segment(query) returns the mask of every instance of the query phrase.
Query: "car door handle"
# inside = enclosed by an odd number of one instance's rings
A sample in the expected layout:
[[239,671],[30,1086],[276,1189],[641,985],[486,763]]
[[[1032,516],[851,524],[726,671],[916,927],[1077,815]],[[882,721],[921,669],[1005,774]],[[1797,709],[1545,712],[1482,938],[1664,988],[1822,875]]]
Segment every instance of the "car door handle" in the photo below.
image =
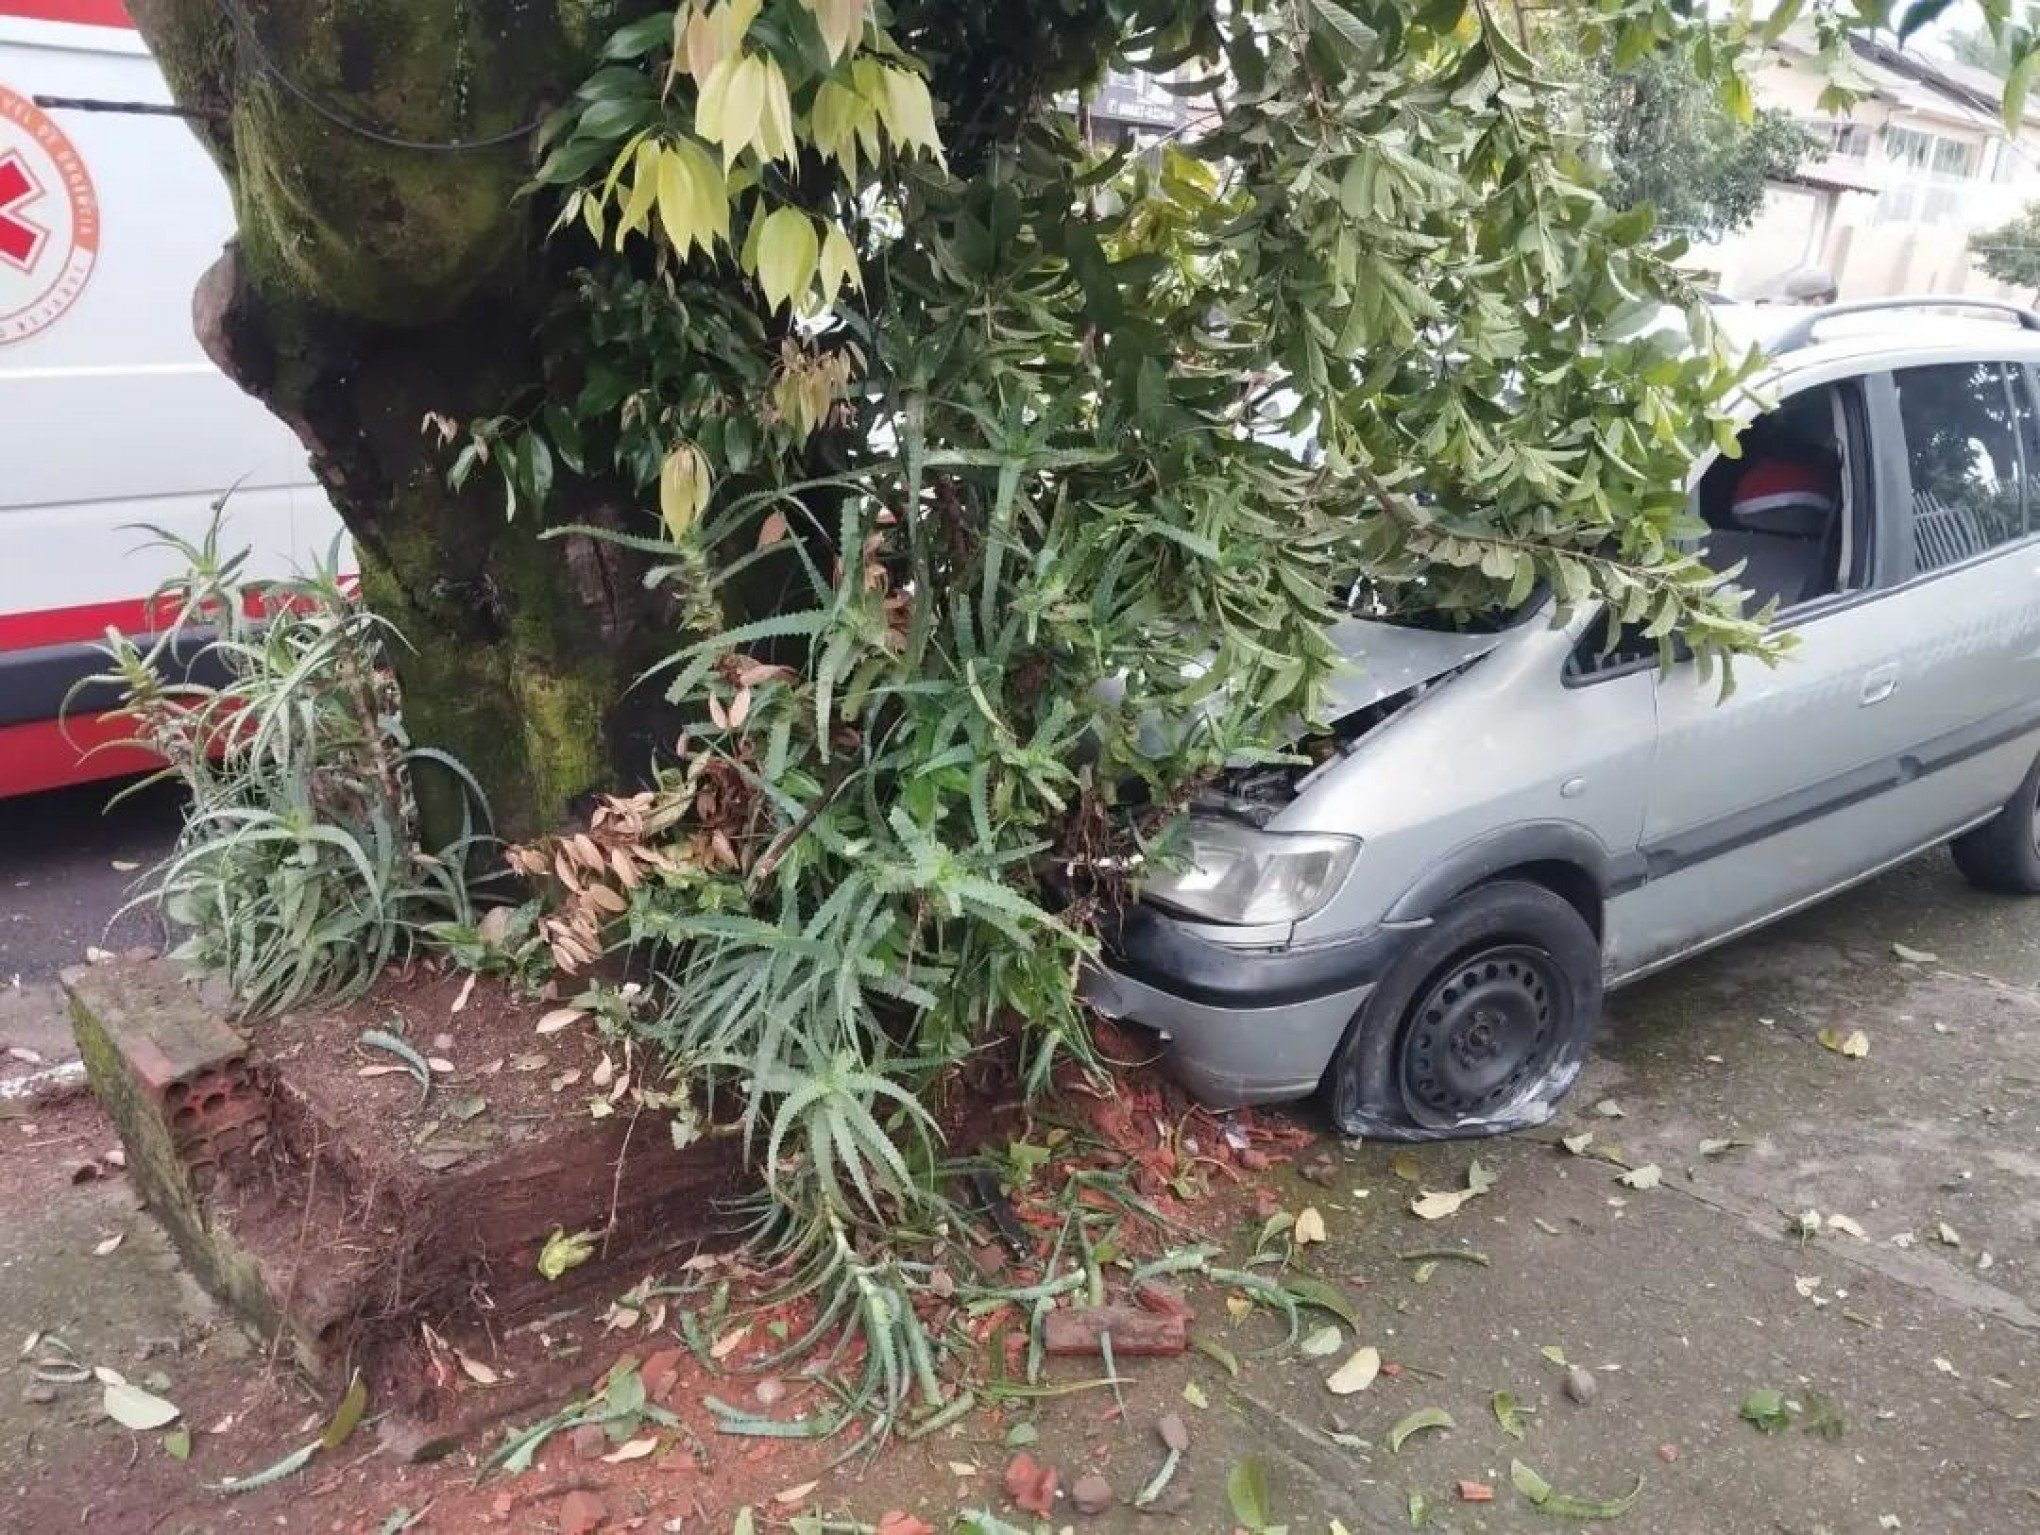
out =
[[1862,706],[1871,706],[1884,702],[1894,694],[1898,686],[1899,670],[1896,664],[1879,667],[1866,675],[1862,685],[1860,700]]

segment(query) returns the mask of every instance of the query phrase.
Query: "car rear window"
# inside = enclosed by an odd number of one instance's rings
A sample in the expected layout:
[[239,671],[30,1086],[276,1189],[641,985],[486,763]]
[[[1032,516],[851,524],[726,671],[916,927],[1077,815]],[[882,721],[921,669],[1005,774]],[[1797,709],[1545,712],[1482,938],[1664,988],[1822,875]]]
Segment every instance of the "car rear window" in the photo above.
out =
[[2036,447],[2034,406],[2023,370],[1996,362],[1966,362],[1899,369],[1895,373],[1911,478],[1911,541],[1916,571],[1927,572],[1969,559],[2037,531],[2032,479]]

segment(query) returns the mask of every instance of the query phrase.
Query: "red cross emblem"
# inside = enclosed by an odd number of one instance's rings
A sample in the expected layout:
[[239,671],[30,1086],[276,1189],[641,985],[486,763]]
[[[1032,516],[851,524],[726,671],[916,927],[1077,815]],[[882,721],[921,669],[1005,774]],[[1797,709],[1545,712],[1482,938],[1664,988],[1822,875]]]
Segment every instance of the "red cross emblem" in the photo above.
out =
[[28,219],[20,210],[43,195],[44,188],[31,173],[18,150],[8,150],[0,159],[0,258],[22,272],[31,270],[48,236],[47,228]]

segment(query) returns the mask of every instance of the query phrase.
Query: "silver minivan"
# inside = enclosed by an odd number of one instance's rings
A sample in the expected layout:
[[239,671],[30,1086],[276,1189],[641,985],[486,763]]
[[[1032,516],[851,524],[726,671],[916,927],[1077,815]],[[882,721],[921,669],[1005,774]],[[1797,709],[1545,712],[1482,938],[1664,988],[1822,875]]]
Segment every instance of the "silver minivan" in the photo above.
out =
[[[1784,916],[1944,841],[1970,879],[1995,891],[2040,893],[2040,315],[1982,301],[1930,298],[1768,311],[1766,411],[1745,424],[1740,457],[1713,454],[1696,466],[1692,508],[1708,529],[1704,554],[1798,641],[1777,666],[1743,665],[1729,697],[1691,661],[1661,667],[1655,640],[1607,629],[1592,611],[1555,623],[1549,603],[1484,632],[1348,619],[1338,637],[1352,664],[1333,689],[1333,735],[1305,766],[1240,768],[1210,788],[1191,815],[1182,865],[1151,874],[1086,985],[1098,1010],[1156,1030],[1172,1071],[1208,1102],[1232,1106],[1299,1098],[1323,1087],[1345,1132],[1395,1140],[1505,1132],[1544,1121],[1579,1073],[1604,991]],[[1924,324],[1886,311],[1962,308]]]

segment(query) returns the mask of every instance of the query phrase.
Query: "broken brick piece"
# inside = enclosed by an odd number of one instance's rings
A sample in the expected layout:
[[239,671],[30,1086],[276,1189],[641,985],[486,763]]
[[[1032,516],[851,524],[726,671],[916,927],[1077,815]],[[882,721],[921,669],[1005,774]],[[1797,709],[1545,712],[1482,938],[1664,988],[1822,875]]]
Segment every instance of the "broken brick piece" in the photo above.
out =
[[602,1498],[594,1492],[578,1490],[567,1494],[560,1504],[558,1518],[561,1535],[594,1535],[608,1518],[608,1510]]
[[1045,1351],[1052,1356],[1102,1355],[1104,1338],[1109,1337],[1114,1357],[1180,1356],[1187,1347],[1187,1318],[1181,1314],[1163,1314],[1121,1305],[1052,1310],[1044,1323]]
[[1462,1479],[1457,1482],[1457,1490],[1460,1501],[1471,1503],[1481,1503],[1492,1502],[1495,1496],[1494,1489],[1487,1484],[1474,1480]]
[[1154,1279],[1146,1279],[1135,1285],[1133,1293],[1135,1301],[1147,1311],[1157,1314],[1179,1316],[1187,1322],[1194,1319],[1194,1311],[1180,1290]]
[[1030,1453],[1023,1451],[1009,1462],[1004,1475],[1004,1485],[1009,1498],[1022,1510],[1046,1517],[1053,1512],[1059,1477],[1055,1467],[1037,1461]]
[[685,1356],[680,1349],[662,1349],[653,1352],[644,1360],[639,1372],[648,1397],[655,1402],[663,1401],[678,1378]]

